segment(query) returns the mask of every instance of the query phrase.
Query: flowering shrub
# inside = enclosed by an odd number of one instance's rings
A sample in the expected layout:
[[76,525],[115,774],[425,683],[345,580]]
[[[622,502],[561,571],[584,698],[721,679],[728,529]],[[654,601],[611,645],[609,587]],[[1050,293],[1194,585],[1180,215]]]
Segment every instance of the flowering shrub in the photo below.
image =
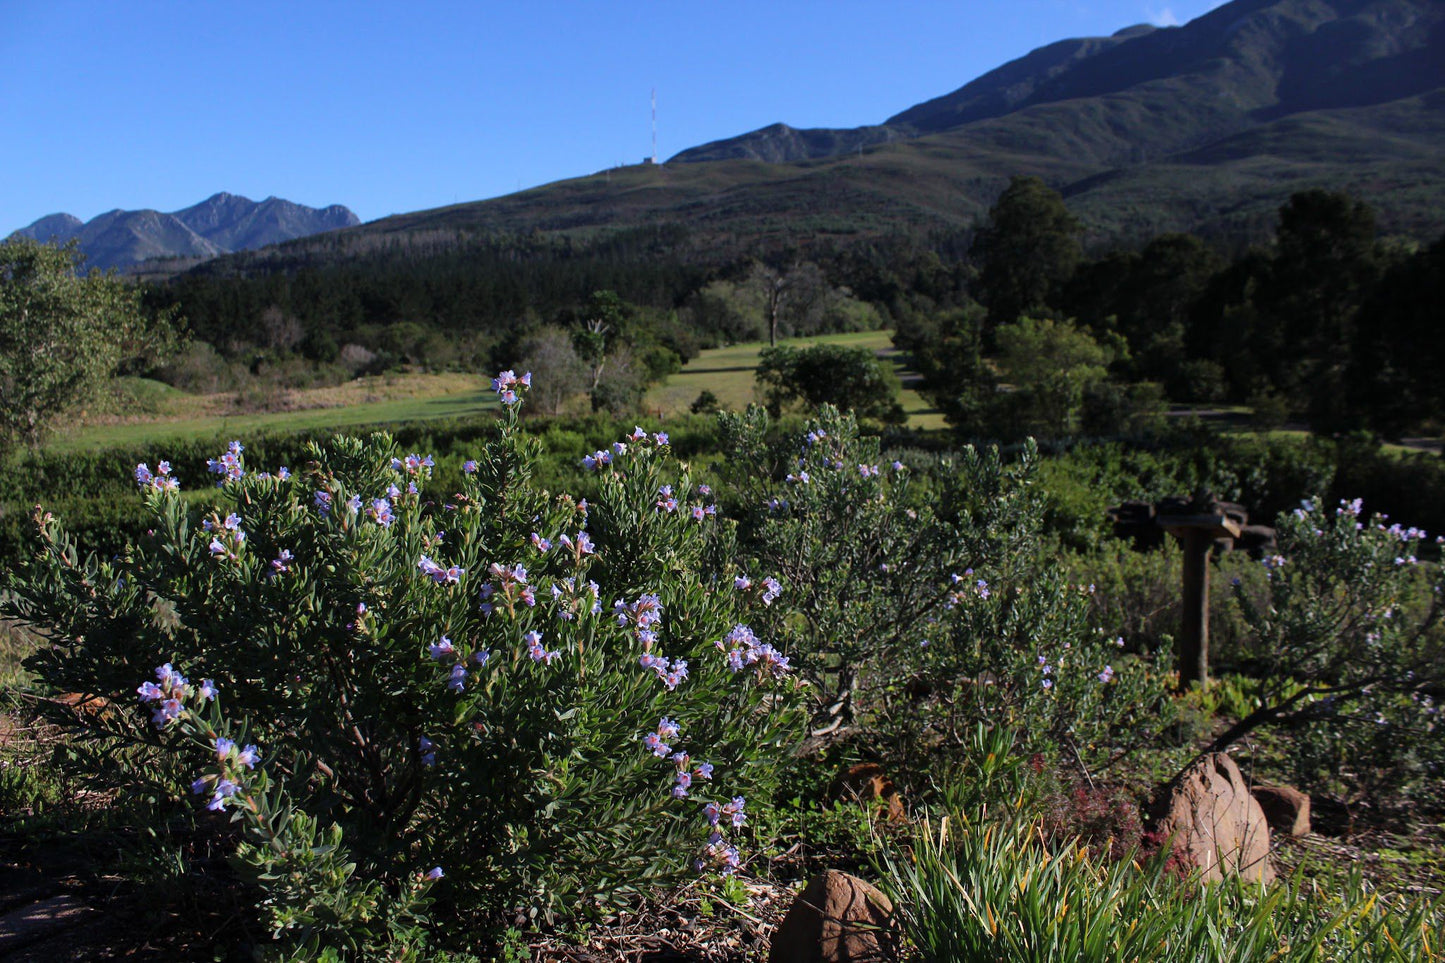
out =
[[1427,533],[1364,514],[1360,500],[1344,500],[1331,510],[1309,500],[1277,520],[1279,552],[1259,562],[1267,577],[1264,599],[1258,602],[1236,584],[1236,600],[1252,633],[1245,652],[1259,667],[1258,707],[1220,736],[1215,745],[1221,748],[1263,725],[1284,725],[1297,730],[1301,776],[1312,782],[1321,777],[1353,781],[1356,789],[1419,781],[1437,804],[1445,749],[1438,697],[1445,680],[1445,643],[1439,630],[1445,569],[1418,561]]
[[854,418],[825,405],[799,438],[772,452],[764,444],[767,416],[756,406],[744,416],[724,416],[724,434],[731,449],[726,469],[745,502],[740,507],[742,544],[757,571],[777,571],[781,584],[761,626],[809,682],[816,724],[827,727],[872,710],[898,672],[901,654],[916,647],[931,621],[943,613],[951,588],[949,574],[989,560],[1011,558],[1021,546],[1025,527],[1037,512],[1029,487],[1034,455],[1029,449],[1018,464],[1005,467],[996,452],[967,449],[956,459],[910,466],[881,458],[877,438],[859,435]]
[[[591,502],[543,491],[528,482],[535,451],[516,424],[529,379],[504,372],[493,384],[506,410],[496,439],[465,465],[460,492],[433,491],[431,458],[394,452],[385,435],[312,447],[307,465],[258,472],[237,442],[214,461],[222,507],[194,520],[167,466],[135,474],[154,528],[115,559],[84,558],[56,520],[40,512],[37,552],[11,580],[9,609],[52,639],[30,664],[46,685],[137,705],[137,686],[161,664],[164,676],[138,690],[144,708],[63,720],[84,730],[116,785],[192,788],[208,808],[232,811],[248,828],[238,860],[263,889],[273,929],[285,940],[322,944],[345,920],[315,907],[346,903],[338,894],[370,893],[356,912],[409,922],[427,899],[481,935],[515,914],[581,908],[696,873],[730,872],[747,858],[748,814],[770,792],[774,764],[794,742],[796,681],[786,664],[730,656],[740,626],[756,625],[763,595],[735,588],[728,545],[709,496],[671,458],[665,436],[636,432],[609,449]],[[203,693],[224,692],[227,713],[246,736],[231,732]],[[177,680],[180,671],[207,678],[201,689]]]
[[1172,711],[1166,667],[1125,652],[1123,638],[1107,636],[1093,626],[1090,602],[1093,587],[1070,584],[1040,554],[1012,558],[1014,568],[1001,575],[993,564],[952,574],[944,612],[903,658],[922,690],[913,713],[950,741],[958,742],[964,729],[980,724],[1016,733],[1017,749],[1090,772],[1150,743]]
[[[1021,749],[1091,767],[1146,742],[1165,710],[1167,681],[1156,667],[1125,653],[1091,627],[1088,591],[1066,583],[1042,547],[1043,507],[1032,486],[1038,458],[1031,445],[1010,465],[994,450],[964,449],[958,456],[910,465],[880,458],[877,439],[859,436],[853,419],[825,407],[775,468],[775,482],[755,488],[744,536],[758,568],[780,571],[784,590],[763,624],[811,683],[816,725],[825,729],[852,716],[862,716],[891,751],[930,750],[942,741],[957,746],[979,723],[1020,733]],[[730,422],[734,471],[766,478],[766,448],[758,441],[766,421],[758,410]]]

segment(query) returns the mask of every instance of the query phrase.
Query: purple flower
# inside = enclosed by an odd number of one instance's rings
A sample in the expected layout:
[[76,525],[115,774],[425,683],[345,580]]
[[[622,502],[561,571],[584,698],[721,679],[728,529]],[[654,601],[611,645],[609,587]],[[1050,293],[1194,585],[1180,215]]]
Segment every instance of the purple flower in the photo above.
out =
[[762,596],[762,600],[765,605],[769,605],[781,595],[782,588],[779,582],[775,578],[769,577],[764,579],[763,583],[766,590]]
[[595,546],[586,531],[579,531],[575,538],[564,534],[558,537],[558,543],[574,554],[580,559],[583,555],[595,554]]
[[746,822],[746,816],[744,812],[745,800],[743,796],[737,796],[722,807],[722,813],[729,816],[732,828],[739,828]]
[[711,780],[714,767],[711,763],[699,763],[695,770],[695,774],[699,779]]
[[282,549],[277,558],[271,561],[271,566],[275,574],[279,574],[290,570],[290,564],[294,559],[293,553],[286,549]]
[[328,492],[319,490],[314,493],[313,500],[314,505],[323,516],[329,514],[332,502],[332,495]]
[[542,644],[542,633],[535,631],[529,631],[523,635],[523,640],[528,646],[529,655],[534,662],[544,662],[548,665],[561,654],[559,650],[548,651]]
[[448,684],[448,688],[452,691],[460,692],[464,690],[467,671],[464,665],[458,663],[453,666]]
[[438,584],[457,584],[465,570],[456,566],[444,567],[435,562],[426,555],[421,555],[418,562],[418,570],[431,578]]
[[478,468],[477,461],[469,459],[463,463],[462,469],[465,474],[473,474],[477,472]]
[[439,866],[435,866],[425,874],[426,879],[431,880],[437,880],[444,877],[443,869]]
[[1114,671],[1111,665],[1106,665],[1102,671],[1098,675],[1099,682],[1105,684],[1109,683],[1113,677]]
[[218,811],[224,808],[226,801],[237,793],[241,787],[235,782],[222,776],[216,783],[213,796],[207,807],[211,811]]
[[518,378],[512,370],[506,370],[499,373],[492,381],[492,389],[498,393],[502,402],[509,406],[518,403],[518,390],[530,387],[531,383],[531,373],[527,372]]
[[401,460],[393,459],[393,469],[404,470],[408,473],[414,475],[420,474],[430,477],[434,461],[431,455],[423,457],[414,453]]
[[201,685],[197,691],[197,695],[203,702],[212,699],[216,696],[218,689],[213,680],[209,679],[203,679]]
[[447,636],[443,635],[438,643],[433,643],[428,646],[429,655],[433,659],[439,661],[448,656],[454,654],[455,650],[453,644]]
[[382,527],[390,527],[395,519],[391,504],[386,498],[377,498],[371,504],[366,514]]
[[179,488],[178,480],[170,476],[171,467],[169,462],[164,460],[158,463],[157,471],[153,474],[145,463],[141,463],[136,466],[134,473],[137,484],[142,488],[150,487],[162,491],[172,491]]

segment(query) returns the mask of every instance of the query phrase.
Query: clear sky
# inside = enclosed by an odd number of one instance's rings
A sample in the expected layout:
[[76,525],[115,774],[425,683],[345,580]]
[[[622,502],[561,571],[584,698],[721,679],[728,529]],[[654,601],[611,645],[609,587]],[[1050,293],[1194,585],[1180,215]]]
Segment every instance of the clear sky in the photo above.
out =
[[1107,34],[1136,23],[1179,24],[1218,5],[1220,0],[795,0],[717,2],[625,0],[427,2],[148,0],[0,0],[0,237],[47,214],[66,211],[85,220],[113,208],[177,210],[222,190],[259,200],[271,194],[312,206],[345,203],[364,220],[488,197],[641,159],[652,151],[648,99],[656,88],[659,156],[780,121],[797,126],[867,125],[950,90],[1033,48],[1065,37]]

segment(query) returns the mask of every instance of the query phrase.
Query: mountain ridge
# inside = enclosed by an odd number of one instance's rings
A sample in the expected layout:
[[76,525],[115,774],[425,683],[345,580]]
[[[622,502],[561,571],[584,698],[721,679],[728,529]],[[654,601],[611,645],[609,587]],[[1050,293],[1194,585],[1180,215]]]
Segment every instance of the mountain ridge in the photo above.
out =
[[1108,37],[1059,40],[1001,65],[949,93],[902,110],[880,124],[842,129],[774,125],[684,150],[664,164],[631,165],[554,182],[506,196],[397,215],[329,235],[325,243],[302,240],[217,261],[215,271],[273,270],[299,259],[334,260],[363,255],[400,240],[430,249],[477,234],[557,233],[587,239],[601,232],[681,225],[693,256],[719,261],[832,240],[845,244],[893,233],[954,233],[972,228],[1014,174],[1036,174],[1059,191],[1085,223],[1090,243],[1130,243],[1166,231],[1193,231],[1234,246],[1268,237],[1280,206],[1293,192],[1311,188],[1352,191],[1376,207],[1382,229],[1431,240],[1445,227],[1445,123],[1445,4],[1435,0],[1233,0],[1180,27],[1128,27]]
[[9,235],[62,243],[76,239],[88,267],[125,269],[155,258],[209,259],[220,255],[259,248],[323,232],[360,224],[359,217],[341,204],[316,209],[272,196],[258,202],[222,191],[194,205],[171,213],[149,209],[131,210],[113,209],[85,222],[67,213],[47,215]]

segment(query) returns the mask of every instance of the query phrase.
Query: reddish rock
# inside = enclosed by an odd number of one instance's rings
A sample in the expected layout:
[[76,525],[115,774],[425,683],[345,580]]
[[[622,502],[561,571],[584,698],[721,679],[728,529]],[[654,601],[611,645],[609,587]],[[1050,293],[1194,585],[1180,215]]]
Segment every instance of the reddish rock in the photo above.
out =
[[1275,875],[1269,860],[1270,843],[1268,821],[1234,762],[1224,753],[1210,753],[1162,790],[1153,810],[1153,831],[1186,867],[1197,868],[1204,880],[1219,881],[1227,875],[1237,875],[1249,881],[1271,882]]
[[894,784],[883,771],[882,767],[875,763],[859,763],[846,770],[835,783],[832,794],[834,798],[848,801],[857,800],[867,803],[881,799],[886,803],[888,820],[898,822],[905,821],[907,817],[903,801]]
[[1295,838],[1309,834],[1311,830],[1310,809],[1310,796],[1291,787],[1255,785],[1251,792],[1260,806],[1272,831]]
[[893,907],[890,900],[870,883],[848,874],[831,870],[811,880],[794,902],[773,936],[768,959],[770,963],[892,963],[898,956],[896,934],[892,924]]
[[98,695],[73,692],[67,692],[54,697],[53,701],[61,705],[67,706],[80,715],[105,717],[109,717],[111,713],[108,700]]

